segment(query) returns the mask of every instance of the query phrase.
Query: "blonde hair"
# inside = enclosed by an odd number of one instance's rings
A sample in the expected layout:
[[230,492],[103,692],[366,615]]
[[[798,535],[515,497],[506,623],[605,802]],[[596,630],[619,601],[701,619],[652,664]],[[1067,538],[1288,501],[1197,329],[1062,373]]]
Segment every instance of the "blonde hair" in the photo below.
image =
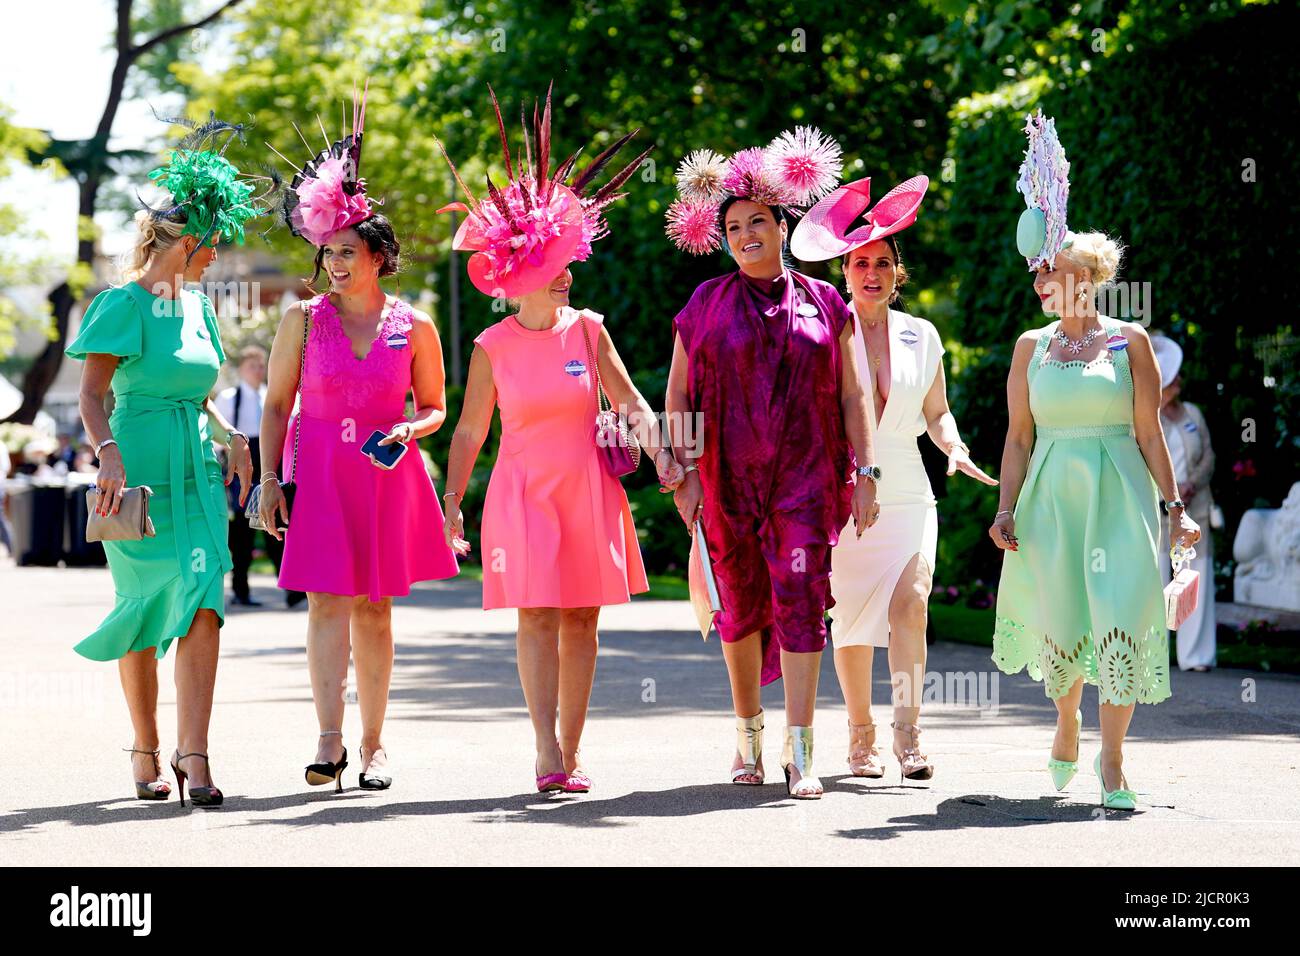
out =
[[1071,245],[1062,252],[1063,256],[1079,266],[1090,269],[1093,286],[1100,286],[1113,280],[1118,273],[1125,250],[1122,245],[1102,232],[1094,231],[1073,235]]
[[124,281],[133,281],[143,275],[154,255],[164,251],[176,243],[183,233],[187,223],[153,216],[148,209],[136,212],[135,219],[137,233],[133,248],[121,258],[119,265]]

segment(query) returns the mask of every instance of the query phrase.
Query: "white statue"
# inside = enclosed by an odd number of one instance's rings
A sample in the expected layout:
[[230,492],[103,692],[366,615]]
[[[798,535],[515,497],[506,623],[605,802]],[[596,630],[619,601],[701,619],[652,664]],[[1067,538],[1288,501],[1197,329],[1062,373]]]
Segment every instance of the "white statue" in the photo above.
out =
[[1237,564],[1234,576],[1234,602],[1295,611],[1300,611],[1300,482],[1295,482],[1280,509],[1251,509],[1243,515],[1234,541],[1233,554]]

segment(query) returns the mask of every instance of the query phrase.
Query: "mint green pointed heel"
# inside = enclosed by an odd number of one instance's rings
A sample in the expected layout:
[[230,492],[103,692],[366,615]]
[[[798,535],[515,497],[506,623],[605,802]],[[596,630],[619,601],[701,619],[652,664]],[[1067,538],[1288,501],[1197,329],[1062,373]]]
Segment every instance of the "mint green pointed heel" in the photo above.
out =
[[1050,758],[1047,764],[1047,768],[1052,778],[1055,788],[1058,792],[1064,790],[1077,773],[1077,758],[1082,719],[1081,711],[1076,711],[1076,760],[1066,761]]
[[[1094,762],[1094,768],[1101,791],[1101,803],[1104,808],[1109,809],[1132,811],[1136,810],[1136,794],[1133,790],[1122,787],[1112,791],[1106,791],[1101,766],[1101,756],[1099,752]],[[1122,779],[1122,783],[1127,783],[1126,779]]]

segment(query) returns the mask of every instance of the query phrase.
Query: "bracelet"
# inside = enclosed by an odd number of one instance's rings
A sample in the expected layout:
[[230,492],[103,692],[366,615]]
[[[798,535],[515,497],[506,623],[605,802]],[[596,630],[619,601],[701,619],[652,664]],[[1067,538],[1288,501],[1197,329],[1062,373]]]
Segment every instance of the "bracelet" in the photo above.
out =
[[689,464],[683,468],[684,473],[689,473],[694,471],[698,471],[698,466],[694,464]]
[[960,447],[969,457],[970,451],[969,446],[959,440],[950,444],[948,451],[948,455],[951,456],[954,450]]
[[94,449],[96,458],[99,458],[102,449],[110,445],[117,445],[118,443],[116,439],[112,438],[108,438],[96,445]]
[[260,481],[258,486],[265,485],[268,481],[273,481],[278,484],[279,480],[277,475],[272,474],[263,477]]
[[995,521],[1003,515],[1013,515],[1013,511],[1009,510],[1003,510],[995,513]]
[[463,496],[459,493],[453,492],[448,492],[442,496],[443,501],[444,500],[449,497],[455,497],[463,500]]
[[260,481],[264,481],[268,478],[274,478],[278,480],[278,472],[267,470],[269,471],[264,471],[260,477]]
[[226,444],[229,445],[231,440],[236,437],[243,438],[246,444],[251,445],[251,442],[246,434],[236,429],[230,429],[227,434],[227,440]]

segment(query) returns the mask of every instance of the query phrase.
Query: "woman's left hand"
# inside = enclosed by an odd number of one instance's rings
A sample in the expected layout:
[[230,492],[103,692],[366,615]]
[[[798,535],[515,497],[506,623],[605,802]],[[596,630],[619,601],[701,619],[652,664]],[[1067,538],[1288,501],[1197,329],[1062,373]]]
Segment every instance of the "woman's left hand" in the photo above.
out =
[[973,463],[966,449],[959,445],[955,445],[951,448],[948,458],[947,476],[952,476],[957,470],[989,486],[996,486],[999,482],[989,476]]
[[860,478],[855,485],[852,500],[852,514],[858,538],[868,528],[874,525],[879,518],[880,506],[876,500],[877,492],[875,482],[867,478]]
[[396,442],[409,443],[414,435],[414,426],[408,421],[404,421],[396,424],[383,439],[378,442],[378,445],[383,446],[390,445]]
[[236,476],[240,482],[240,490],[239,505],[244,505],[252,487],[253,467],[249,442],[241,435],[231,436],[227,460],[227,472],[224,483],[228,487]]
[[1170,547],[1171,551],[1177,544],[1181,544],[1185,548],[1189,548],[1196,544],[1201,538],[1201,531],[1199,525],[1187,515],[1184,510],[1179,510],[1175,521],[1171,515],[1170,528]]

